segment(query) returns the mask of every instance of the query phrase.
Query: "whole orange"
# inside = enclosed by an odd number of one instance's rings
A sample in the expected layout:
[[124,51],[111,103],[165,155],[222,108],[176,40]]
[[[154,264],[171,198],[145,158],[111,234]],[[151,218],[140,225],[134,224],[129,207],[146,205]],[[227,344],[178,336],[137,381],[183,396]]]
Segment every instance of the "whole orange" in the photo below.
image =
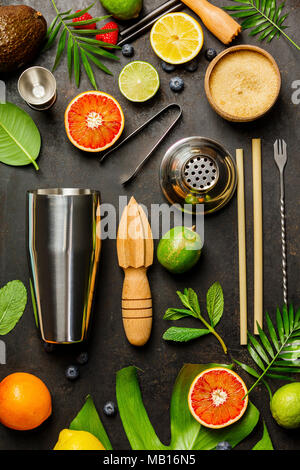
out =
[[0,422],[4,425],[12,429],[19,430],[30,430],[39,426],[51,415],[52,409],[52,404],[50,392],[42,380],[34,375],[27,373],[13,373],[1,381],[0,386]]

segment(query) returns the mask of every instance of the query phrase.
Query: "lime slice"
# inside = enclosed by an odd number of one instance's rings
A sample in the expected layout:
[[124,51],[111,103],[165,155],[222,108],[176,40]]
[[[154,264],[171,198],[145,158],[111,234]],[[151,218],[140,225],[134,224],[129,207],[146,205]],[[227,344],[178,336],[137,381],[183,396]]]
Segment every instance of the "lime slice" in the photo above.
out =
[[122,94],[129,100],[135,102],[143,102],[148,100],[154,96],[158,90],[160,85],[160,79],[157,71],[150,63],[143,61],[133,61],[126,65],[122,70],[119,76],[119,88]]

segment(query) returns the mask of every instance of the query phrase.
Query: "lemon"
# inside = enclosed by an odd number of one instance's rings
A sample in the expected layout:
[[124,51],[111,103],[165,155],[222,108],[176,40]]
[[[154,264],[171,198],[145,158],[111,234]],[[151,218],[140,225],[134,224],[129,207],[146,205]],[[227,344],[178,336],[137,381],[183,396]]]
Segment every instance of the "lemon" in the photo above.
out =
[[299,428],[300,426],[300,382],[296,382],[285,385],[276,391],[271,401],[271,412],[274,418],[280,426],[288,429]]
[[171,64],[181,64],[192,60],[200,51],[203,45],[203,31],[199,23],[194,18],[187,14],[179,12],[167,14],[157,20],[151,31],[150,38],[151,45],[155,53],[163,60]]
[[143,61],[134,61],[127,64],[122,70],[119,76],[119,88],[121,92],[128,100],[136,102],[143,102],[153,97],[159,89],[160,83],[159,75],[157,71],[150,63]]
[[53,450],[105,450],[105,449],[99,440],[92,434],[88,432],[84,431],[76,431],[65,429],[60,432],[58,441]]

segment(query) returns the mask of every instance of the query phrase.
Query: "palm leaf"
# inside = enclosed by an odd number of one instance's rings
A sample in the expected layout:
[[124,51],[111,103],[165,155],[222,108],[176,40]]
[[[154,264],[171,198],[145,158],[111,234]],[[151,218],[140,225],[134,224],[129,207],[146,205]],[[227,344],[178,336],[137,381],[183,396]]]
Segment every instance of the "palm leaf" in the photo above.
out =
[[284,3],[281,3],[278,7],[277,0],[231,0],[236,4],[234,5],[224,6],[223,9],[229,12],[233,17],[242,19],[242,24],[241,22],[242,29],[251,29],[250,36],[254,36],[259,35],[259,41],[267,40],[269,43],[275,36],[278,37],[282,35],[294,45],[300,51],[300,47],[283,31],[287,27],[283,24],[288,16],[288,13],[281,13],[284,7]]
[[[120,60],[112,52],[113,49],[120,49],[120,47],[89,37],[89,35],[101,34],[104,31],[100,29],[83,29],[84,26],[104,20],[110,17],[109,15],[98,17],[88,20],[76,21],[74,24],[71,20],[80,17],[94,6],[93,4],[78,12],[73,13],[69,10],[64,12],[59,12],[56,5],[55,1],[51,0],[54,8],[56,12],[56,16],[51,23],[48,29],[45,44],[43,51],[45,51],[52,47],[55,41],[59,36],[56,55],[53,67],[53,71],[58,67],[63,56],[65,50],[67,50],[67,57],[68,71],[70,79],[74,76],[75,82],[78,88],[80,83],[81,67],[83,67],[92,86],[97,89],[95,77],[90,60],[99,69],[108,74],[112,75],[112,72],[101,62],[97,56],[101,56],[110,60]],[[103,48],[108,47],[112,50],[109,52]],[[109,29],[104,32],[115,31],[115,29]]]
[[268,331],[268,335],[258,324],[258,339],[248,332],[248,342],[247,347],[250,355],[256,365],[260,370],[259,372],[251,367],[236,361],[235,362],[247,372],[257,379],[247,393],[250,393],[261,380],[266,385],[270,394],[270,389],[266,382],[266,378],[290,381],[294,381],[292,374],[300,373],[300,315],[299,310],[294,314],[293,306],[288,307],[284,306],[281,312],[277,307],[276,314],[276,329],[268,313],[266,315],[266,320]]

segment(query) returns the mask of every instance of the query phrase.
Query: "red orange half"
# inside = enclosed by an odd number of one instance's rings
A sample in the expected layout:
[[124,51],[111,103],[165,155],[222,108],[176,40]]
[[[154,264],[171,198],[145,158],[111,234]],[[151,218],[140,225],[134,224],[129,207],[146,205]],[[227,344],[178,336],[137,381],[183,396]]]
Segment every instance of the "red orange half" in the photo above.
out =
[[188,399],[189,408],[194,418],[203,426],[216,429],[228,426],[239,420],[243,415],[246,410],[248,403],[247,388],[241,377],[230,369],[218,367],[216,368],[206,369],[195,378],[190,388]]
[[69,140],[79,149],[89,152],[100,152],[110,147],[119,139],[124,127],[124,115],[120,105],[115,98],[108,94],[100,91],[87,91],[76,96],[70,103],[65,112],[65,127]]

